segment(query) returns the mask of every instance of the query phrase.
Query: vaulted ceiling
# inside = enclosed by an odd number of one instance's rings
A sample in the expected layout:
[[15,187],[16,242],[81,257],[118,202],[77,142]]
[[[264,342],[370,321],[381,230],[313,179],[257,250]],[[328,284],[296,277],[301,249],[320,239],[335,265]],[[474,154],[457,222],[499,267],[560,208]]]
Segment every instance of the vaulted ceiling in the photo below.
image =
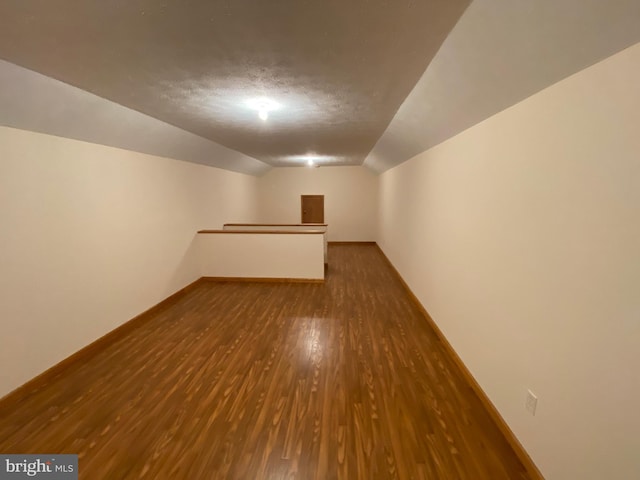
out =
[[476,0],[408,0],[196,0],[189,2],[150,0],[67,0],[64,5],[48,0],[3,0],[0,4],[0,98],[0,124],[258,174],[273,166],[302,165],[311,157],[317,164],[346,165],[363,164],[381,172],[448,138],[548,86],[640,40],[640,2],[636,0]]
[[391,123],[365,161],[365,165],[379,172],[395,166],[557,82],[640,41],[640,0],[474,0],[464,14],[399,110]]

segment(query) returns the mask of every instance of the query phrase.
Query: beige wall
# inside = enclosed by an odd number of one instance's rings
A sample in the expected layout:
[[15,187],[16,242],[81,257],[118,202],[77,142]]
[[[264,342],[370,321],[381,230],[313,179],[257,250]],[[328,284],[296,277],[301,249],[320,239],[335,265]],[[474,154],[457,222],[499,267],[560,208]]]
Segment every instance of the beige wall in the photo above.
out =
[[299,231],[312,229],[323,232],[322,238],[323,238],[324,263],[328,263],[328,247],[327,230],[328,228],[326,224],[322,225],[315,225],[311,227],[307,224],[279,224],[275,225],[263,224],[249,224],[245,225],[231,224],[227,224],[222,228],[225,230],[242,230],[246,231],[257,230],[270,230]]
[[258,179],[259,221],[266,223],[297,223],[301,221],[300,196],[317,194],[325,196],[325,223],[328,223],[328,241],[375,241],[377,201],[377,177],[364,167],[324,167],[316,168],[300,167],[274,168]]
[[[549,480],[631,479],[640,477],[640,379],[640,156],[640,43],[559,83],[381,175],[378,241]],[[531,417],[524,408],[527,387],[539,396],[537,415]]]
[[201,267],[201,276],[208,277],[253,278],[287,278],[324,280],[324,237],[323,233],[313,234],[299,233],[275,234],[244,232],[242,233],[210,233],[197,235],[196,246]]
[[225,221],[255,221],[256,178],[219,169],[0,126],[0,397],[79,349],[198,278],[199,266],[191,255],[191,246],[197,230],[203,228],[220,228]]

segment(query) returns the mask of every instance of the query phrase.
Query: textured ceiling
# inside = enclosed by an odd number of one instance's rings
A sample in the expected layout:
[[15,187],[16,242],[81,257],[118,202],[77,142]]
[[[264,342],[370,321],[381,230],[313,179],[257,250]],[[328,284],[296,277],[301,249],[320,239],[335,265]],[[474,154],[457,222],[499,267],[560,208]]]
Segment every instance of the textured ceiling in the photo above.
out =
[[[94,94],[274,166],[300,163],[302,156],[309,153],[329,157],[332,164],[360,164],[374,146],[470,1],[466,0],[196,0],[189,2],[150,0],[69,0],[61,4],[50,0],[3,0],[0,4],[0,58]],[[267,96],[282,105],[264,121],[244,104],[248,98]]]
[[376,171],[381,172],[405,161],[562,79],[640,41],[640,0],[474,0],[466,11],[399,110],[390,125],[366,159],[365,165]]
[[[0,92],[0,124],[259,175],[272,166],[303,162],[302,154],[332,155],[331,164],[363,164],[381,173],[566,77],[640,41],[640,0],[476,0],[462,13],[467,2],[366,0],[350,1],[195,1],[189,5],[147,0],[130,1],[66,0],[63,9],[49,0],[1,0],[0,5],[0,59]],[[265,123],[243,103],[245,99],[266,94],[283,104]]]

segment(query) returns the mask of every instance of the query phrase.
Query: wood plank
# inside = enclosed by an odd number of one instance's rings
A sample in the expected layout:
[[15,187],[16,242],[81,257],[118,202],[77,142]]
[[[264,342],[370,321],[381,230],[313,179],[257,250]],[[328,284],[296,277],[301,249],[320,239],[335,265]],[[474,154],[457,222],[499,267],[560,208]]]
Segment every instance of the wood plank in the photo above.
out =
[[259,226],[267,226],[296,227],[326,227],[329,225],[325,223],[300,223],[294,224],[288,223],[290,224],[284,223],[226,223],[222,226],[227,228],[227,226],[231,227],[236,226],[246,227]]
[[424,316],[375,246],[361,245],[331,245],[332,264],[324,284],[286,283],[201,282],[169,307],[160,310],[149,320],[15,405],[0,418],[0,450],[4,453],[79,453],[80,479],[224,479],[228,478],[371,479],[416,478],[470,480],[507,480],[531,478]]
[[201,234],[243,234],[247,235],[260,234],[294,234],[292,235],[301,234],[322,234],[327,233],[321,230],[315,230],[311,229],[305,230],[216,230],[206,229],[204,230],[200,230],[196,233]]

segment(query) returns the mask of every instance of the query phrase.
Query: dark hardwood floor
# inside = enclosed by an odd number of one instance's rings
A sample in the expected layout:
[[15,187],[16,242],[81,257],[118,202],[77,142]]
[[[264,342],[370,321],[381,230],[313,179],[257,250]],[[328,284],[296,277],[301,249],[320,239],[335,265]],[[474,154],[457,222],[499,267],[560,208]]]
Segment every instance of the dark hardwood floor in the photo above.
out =
[[204,282],[124,338],[28,397],[0,420],[0,453],[78,453],[80,479],[399,479],[492,480],[529,478],[507,443],[375,246],[338,245],[329,247],[330,268],[325,284],[233,283]]

